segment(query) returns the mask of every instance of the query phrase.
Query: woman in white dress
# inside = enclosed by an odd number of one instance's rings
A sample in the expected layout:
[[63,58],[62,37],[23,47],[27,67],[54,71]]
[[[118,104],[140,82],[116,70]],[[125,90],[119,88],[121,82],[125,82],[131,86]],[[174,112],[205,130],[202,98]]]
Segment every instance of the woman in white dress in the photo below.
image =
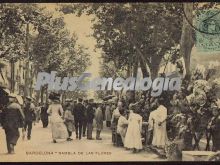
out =
[[133,149],[133,151],[134,153],[139,151],[143,148],[142,143],[141,137],[142,123],[142,117],[138,114],[137,114],[135,109],[136,109],[134,104],[131,104],[129,107],[130,113],[128,121],[128,126],[124,142],[124,146],[128,149]]
[[167,136],[166,124],[167,114],[167,109],[166,107],[162,105],[162,101],[161,100],[161,104],[154,112],[153,110],[152,120],[154,121],[153,128],[153,136],[152,145],[157,147],[160,148],[164,148],[165,145],[168,139]]
[[57,141],[55,140],[60,139],[66,139],[68,138],[68,134],[67,129],[62,118],[63,114],[63,110],[62,106],[59,102],[59,99],[54,99],[48,109],[47,112],[50,116],[50,121],[51,125],[52,133],[53,142],[56,143]]
[[117,126],[117,133],[120,134],[123,144],[124,144],[124,142],[125,138],[128,125],[128,120],[126,118],[126,112],[125,110],[121,110],[119,111],[121,115],[119,118]]

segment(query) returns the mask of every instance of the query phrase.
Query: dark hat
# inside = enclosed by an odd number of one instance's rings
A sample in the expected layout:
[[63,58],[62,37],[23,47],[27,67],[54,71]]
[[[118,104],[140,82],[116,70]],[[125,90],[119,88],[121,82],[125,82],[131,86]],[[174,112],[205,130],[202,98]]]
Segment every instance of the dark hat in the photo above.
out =
[[93,103],[94,101],[94,99],[89,99],[89,103]]
[[84,100],[82,98],[78,98],[78,101],[81,102]]
[[52,100],[59,100],[60,98],[60,94],[59,93],[51,92],[49,95],[49,99]]

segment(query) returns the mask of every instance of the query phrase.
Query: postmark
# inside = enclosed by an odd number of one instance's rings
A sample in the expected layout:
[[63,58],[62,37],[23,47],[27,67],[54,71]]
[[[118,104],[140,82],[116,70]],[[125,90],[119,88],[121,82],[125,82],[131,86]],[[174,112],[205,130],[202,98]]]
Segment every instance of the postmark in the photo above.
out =
[[220,51],[220,10],[216,9],[211,9],[207,10],[200,10],[196,12],[196,22],[195,20],[196,28],[199,29],[195,31],[196,39],[196,47],[198,51],[203,52],[213,52]]

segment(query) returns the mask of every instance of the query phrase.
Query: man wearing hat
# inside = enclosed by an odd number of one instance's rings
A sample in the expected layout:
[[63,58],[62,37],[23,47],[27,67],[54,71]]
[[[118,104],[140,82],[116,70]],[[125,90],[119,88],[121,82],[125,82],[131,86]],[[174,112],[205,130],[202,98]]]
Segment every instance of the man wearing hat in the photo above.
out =
[[212,136],[213,147],[212,150],[215,151],[220,151],[220,112],[219,112],[220,110],[218,106],[213,106],[212,108],[213,118],[211,120],[209,128]]
[[92,140],[93,140],[92,136],[93,126],[93,120],[95,116],[95,112],[93,104],[94,99],[93,101],[93,99],[89,99],[89,101],[87,109],[87,139]]
[[27,139],[29,140],[31,139],[32,123],[35,117],[35,113],[34,111],[35,107],[33,103],[31,101],[33,100],[29,97],[26,97],[26,102],[24,107],[25,123],[25,127],[24,125],[25,132],[27,129]]
[[74,107],[73,112],[75,120],[76,136],[77,139],[78,137],[80,141],[81,139],[82,133],[82,129],[85,112],[85,107],[82,103],[83,99],[82,98],[78,98],[78,102]]
[[105,112],[106,126],[109,127],[111,126],[111,116],[112,118],[111,114],[111,110],[110,103],[108,102],[106,103]]
[[17,143],[17,141],[20,135],[19,132],[19,127],[21,127],[23,126],[24,116],[23,112],[21,109],[21,107],[16,99],[16,95],[14,94],[10,94],[9,97],[9,103],[6,109],[4,110],[3,111],[2,117],[3,121],[3,127],[5,131],[6,137],[7,147],[9,155],[14,153],[14,147]]
[[84,116],[83,123],[83,137],[87,136],[86,135],[87,123],[87,112],[88,104],[88,100],[84,100],[84,104],[83,104],[85,108]]

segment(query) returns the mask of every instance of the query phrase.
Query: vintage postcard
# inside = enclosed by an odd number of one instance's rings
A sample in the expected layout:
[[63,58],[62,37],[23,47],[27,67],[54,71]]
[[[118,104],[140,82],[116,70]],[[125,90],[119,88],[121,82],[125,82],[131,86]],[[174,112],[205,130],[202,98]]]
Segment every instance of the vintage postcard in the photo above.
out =
[[214,2],[195,2],[191,3],[181,2],[176,3],[168,2],[158,3],[154,2],[138,3],[125,2],[121,3],[0,3],[0,162],[123,162],[136,161],[140,162],[159,161],[220,161],[220,3]]

